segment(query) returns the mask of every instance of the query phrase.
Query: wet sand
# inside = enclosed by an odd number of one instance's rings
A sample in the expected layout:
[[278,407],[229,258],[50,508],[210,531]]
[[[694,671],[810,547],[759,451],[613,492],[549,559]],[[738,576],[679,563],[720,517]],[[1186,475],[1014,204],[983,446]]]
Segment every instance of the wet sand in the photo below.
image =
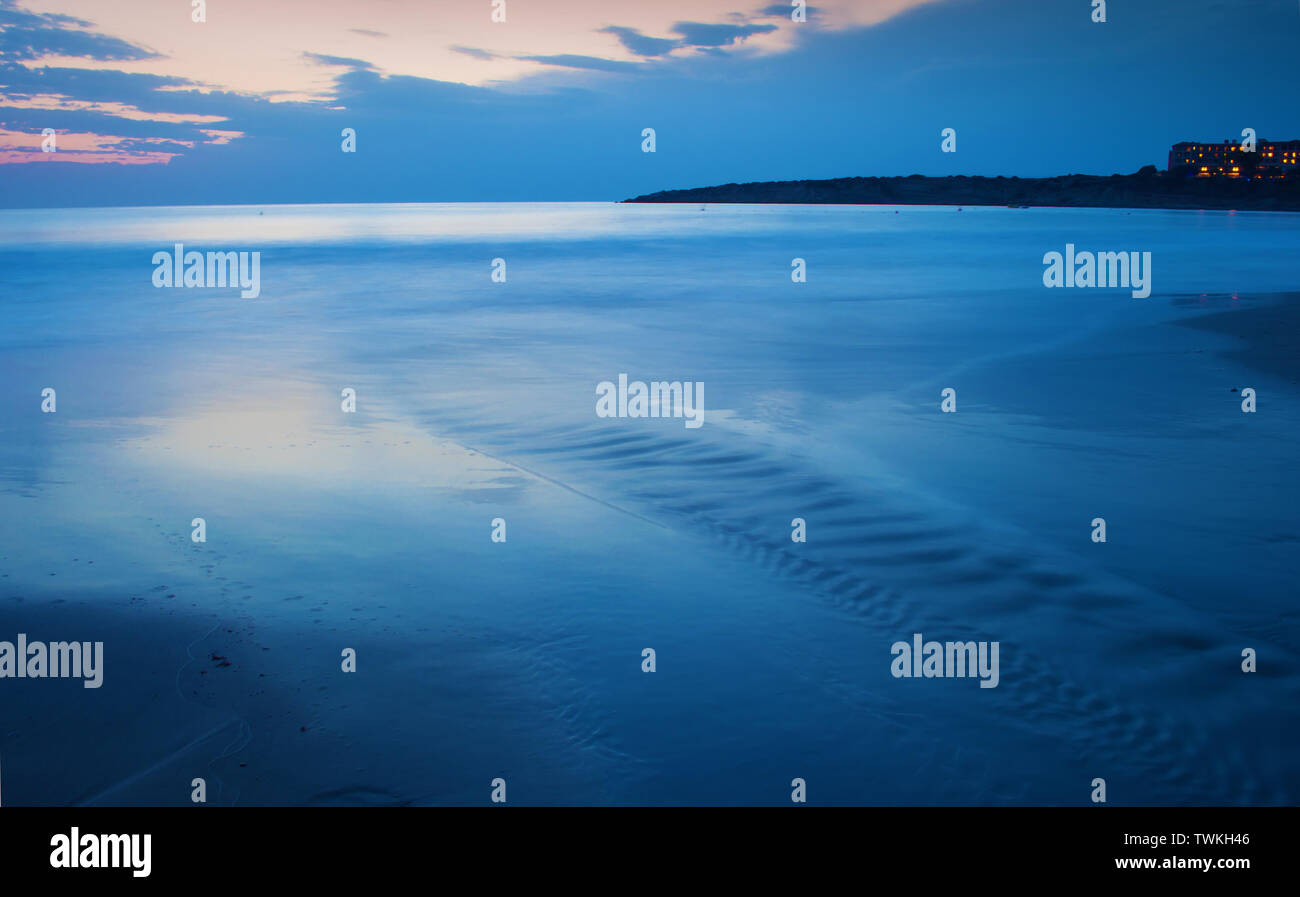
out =
[[[0,353],[0,585],[0,636],[105,641],[105,687],[62,681],[0,681],[11,723],[0,727],[5,803],[188,803],[193,777],[206,777],[210,804],[487,804],[494,777],[507,778],[510,803],[788,803],[791,778],[807,777],[811,802],[851,804],[1084,804],[1099,774],[1116,804],[1291,803],[1298,794],[1294,566],[1297,411],[1280,335],[1278,247],[1296,236],[1280,216],[995,212],[767,210],[683,217],[669,208],[606,209],[410,210],[275,210],[247,225],[237,209],[136,216],[114,239],[116,219],[70,224],[130,245],[96,245],[77,268],[63,242],[44,247],[57,278],[29,283]],[[157,228],[292,230],[302,218],[305,237],[266,251],[263,301],[247,304],[151,291],[140,245]],[[1084,241],[1155,248],[1157,287],[1150,302],[1102,292],[1042,290],[1043,246]],[[705,425],[595,417],[594,384],[620,373],[706,382]],[[965,679],[892,678],[890,644],[914,634],[1001,642],[1002,670],[996,690]],[[787,247],[813,233],[818,243],[815,289],[792,294]],[[494,285],[465,258],[519,257],[510,285]],[[1260,413],[1241,415],[1233,385],[1260,389]],[[39,412],[41,388],[58,386],[59,412]],[[940,389],[958,390],[959,413],[939,412]],[[1240,672],[1242,648],[1259,650],[1259,673]],[[1088,538],[1094,516],[1111,525],[1106,544]],[[359,411],[340,410],[341,387],[357,389]],[[391,244],[372,235],[394,221],[404,236]],[[794,516],[807,521],[808,542],[790,541]],[[206,519],[207,542],[190,541],[193,517]],[[357,673],[340,670],[342,649],[357,650]],[[508,521],[508,542],[489,538],[496,517]],[[657,650],[657,671],[641,672],[644,648]]]

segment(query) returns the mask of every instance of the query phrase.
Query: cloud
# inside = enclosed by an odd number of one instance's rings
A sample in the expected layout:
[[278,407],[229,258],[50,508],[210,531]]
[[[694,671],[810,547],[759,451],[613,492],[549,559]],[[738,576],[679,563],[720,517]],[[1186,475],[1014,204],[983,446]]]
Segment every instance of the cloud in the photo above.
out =
[[[0,130],[29,136],[0,148],[0,163],[25,161],[40,149],[29,140],[48,126],[58,130],[59,148],[56,161],[70,163],[166,164],[190,147],[228,144],[247,133],[245,124],[230,124],[232,116],[265,132],[275,134],[275,125],[283,116],[269,99],[206,89],[183,78],[108,70],[50,67],[29,68],[13,63],[0,65]],[[303,124],[300,116],[290,116],[294,126]],[[316,105],[300,104],[309,115]]]
[[309,52],[303,52],[303,57],[319,65],[328,66],[341,66],[353,69],[375,70],[374,66],[368,62],[354,58],[334,56]]
[[[189,65],[195,46],[167,42],[155,31],[126,29],[120,20],[111,29],[136,41],[132,44],[94,31],[102,26],[68,15],[40,15],[17,9],[13,0],[0,0],[0,40],[10,59],[0,53],[0,127],[34,135],[51,126],[63,133],[110,135],[113,142],[78,149],[84,161],[171,161],[169,166],[131,166],[137,170],[220,163],[231,168],[255,166],[292,150],[296,158],[331,159],[341,113],[347,125],[366,129],[370,160],[395,137],[376,142],[373,135],[411,135],[412,110],[421,110],[433,153],[460,152],[444,144],[448,133],[480,136],[480,146],[506,140],[521,120],[549,128],[558,116],[587,116],[585,127],[602,130],[621,104],[604,105],[604,115],[590,115],[593,102],[605,103],[623,87],[598,90],[599,74],[637,74],[638,96],[654,97],[654,83],[687,84],[701,72],[724,72],[735,47],[750,38],[770,52],[779,42],[757,40],[757,36],[783,31],[773,19],[758,25],[755,14],[724,13],[721,0],[705,0],[695,15],[705,21],[679,20],[663,8],[656,18],[641,15],[633,27],[593,23],[551,34],[553,40],[495,44],[490,35],[466,32],[463,43],[433,42],[444,59],[469,57],[446,70],[423,65],[432,47],[385,20],[365,22],[385,31],[351,27],[357,20],[337,22],[334,31],[281,39],[274,49],[301,42],[276,60],[297,78],[310,77],[310,89],[276,90],[283,82],[260,76],[243,88],[201,66]],[[61,54],[84,52],[97,62],[84,68],[32,65],[27,57],[55,49]],[[91,0],[67,0],[69,13],[98,17]],[[465,84],[466,70],[499,72],[498,80]],[[925,0],[850,0],[883,7],[914,4]],[[167,50],[166,67],[136,61],[163,58],[145,48],[150,44]],[[202,29],[182,29],[185,40],[208,36]],[[301,50],[303,45],[332,50],[342,55]],[[678,14],[692,7],[674,0]],[[11,153],[32,152],[32,147],[10,148]]]
[[208,138],[204,143],[214,145],[225,145],[230,143],[235,139],[245,136],[243,132],[207,129],[201,129],[200,132]]
[[481,49],[458,45],[454,45],[449,48],[454,52],[482,60],[491,60],[500,58],[498,55]]
[[[429,115],[437,115],[439,110],[458,107],[472,108],[476,102],[495,94],[491,89],[404,75],[383,75],[372,71],[353,69],[338,76],[334,82],[339,103],[372,115],[394,114],[399,117],[409,115],[412,109],[429,110]],[[310,107],[310,104],[292,104],[296,108]]]
[[547,56],[516,56],[515,59],[535,62],[546,65],[578,69],[583,69],[610,72],[622,72],[637,71],[641,69],[641,63],[612,60],[596,57],[571,54],[560,54]]
[[655,57],[667,55],[680,46],[680,42],[676,40],[651,37],[641,34],[638,29],[614,26],[609,26],[599,29],[599,33],[606,33],[614,35],[628,51],[636,55],[646,57]]
[[98,70],[62,67],[29,68],[18,64],[0,64],[0,106],[14,106],[39,96],[56,95],[80,101],[122,104],[147,111],[170,112],[190,111],[187,104],[171,91],[200,86],[182,77],[147,74],[131,74],[114,70]]
[[[789,20],[793,10],[793,6],[789,3],[777,3],[765,7],[758,12],[757,15],[782,18]],[[810,5],[805,7],[806,20],[811,21],[816,17],[820,17],[820,9]]]
[[92,23],[69,16],[54,14],[37,14],[18,9],[11,0],[0,0],[0,61],[32,60],[47,57],[87,58],[103,61],[134,61],[161,58],[160,54],[120,39],[86,30]]
[[153,137],[144,137],[142,138],[117,138],[116,148],[123,151],[130,152],[148,151],[169,152],[176,155],[194,146],[194,141],[183,140],[179,141]]
[[675,50],[686,47],[714,49],[731,46],[753,35],[773,33],[778,27],[772,24],[714,24],[683,21],[674,24],[669,31],[682,36],[678,39],[660,38],[645,35],[633,28],[610,26],[599,29],[600,33],[607,33],[616,36],[626,49],[636,55],[648,58],[668,56]]
[[90,112],[129,121],[186,124],[212,123],[225,120],[223,116],[211,115],[199,115],[191,113],[147,112],[131,105],[118,102],[106,102],[71,98],[60,94],[32,94],[19,97],[5,97],[0,100],[0,109],[6,109],[47,112],[51,111],[66,112]]
[[142,137],[126,137],[86,132],[57,132],[56,137],[56,152],[43,152],[44,134],[9,130],[0,124],[0,164],[45,163],[111,163],[133,165],[165,164],[194,145],[192,141],[174,141],[162,138]]
[[764,25],[744,25],[710,24],[690,22],[680,22],[673,25],[671,32],[682,35],[682,44],[695,47],[725,47],[756,34],[766,34],[777,30],[777,26],[768,24]]

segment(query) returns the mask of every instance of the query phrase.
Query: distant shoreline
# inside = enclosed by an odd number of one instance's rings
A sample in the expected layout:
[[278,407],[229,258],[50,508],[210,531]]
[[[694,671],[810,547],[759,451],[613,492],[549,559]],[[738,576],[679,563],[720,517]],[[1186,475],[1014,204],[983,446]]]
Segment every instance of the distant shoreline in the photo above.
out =
[[655,192],[623,201],[630,203],[726,203],[1070,207],[1191,210],[1300,211],[1300,179],[1253,180],[1181,178],[1149,167],[1131,175],[1066,175],[1048,178],[949,176],[870,177],[749,183]]

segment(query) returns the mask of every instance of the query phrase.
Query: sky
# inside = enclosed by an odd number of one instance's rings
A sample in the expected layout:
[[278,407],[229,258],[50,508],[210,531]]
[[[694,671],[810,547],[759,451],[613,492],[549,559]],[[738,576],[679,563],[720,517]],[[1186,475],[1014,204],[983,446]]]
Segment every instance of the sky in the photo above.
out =
[[[0,0],[0,208],[227,203],[616,200],[658,190],[750,181],[920,174],[1035,176],[1128,173],[1150,163],[1163,168],[1172,142],[1237,137],[1249,126],[1263,139],[1300,139],[1300,0],[1107,0],[1104,22],[1095,21],[1094,0],[820,0],[797,22],[793,3],[750,0],[103,0]],[[956,153],[941,152],[943,129],[956,131]],[[655,153],[642,152],[645,128],[655,131]],[[344,128],[355,132],[355,152],[342,152]]]

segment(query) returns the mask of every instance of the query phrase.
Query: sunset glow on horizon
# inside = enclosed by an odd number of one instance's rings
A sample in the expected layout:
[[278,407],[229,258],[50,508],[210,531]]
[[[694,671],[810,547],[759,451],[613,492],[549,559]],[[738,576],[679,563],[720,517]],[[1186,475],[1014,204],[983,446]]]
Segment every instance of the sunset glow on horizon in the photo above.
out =
[[[215,0],[204,7],[205,22],[193,22],[189,2],[170,4],[172,15],[164,14],[163,4],[105,4],[97,0],[5,0],[0,7],[9,58],[33,74],[49,69],[123,73],[169,80],[153,89],[155,94],[171,93],[169,109],[182,108],[187,97],[227,92],[272,103],[332,104],[338,100],[338,75],[352,71],[503,89],[532,76],[556,70],[606,76],[701,54],[735,53],[749,56],[784,52],[795,43],[795,26],[829,30],[874,24],[929,0],[831,0],[810,11],[807,22],[794,23],[785,3],[739,14],[730,0],[664,0],[651,5],[615,6],[596,0],[507,4],[506,22],[493,22],[490,2],[425,4],[414,0],[357,7],[306,0],[283,0],[272,5],[256,0]],[[221,122],[221,116],[157,110],[145,111],[131,104],[93,101],[53,93],[34,95],[6,85],[0,92],[0,109],[93,110],[111,118],[189,124]],[[69,147],[97,147],[58,157],[63,162],[166,163],[173,154],[108,146],[108,134],[68,133],[60,138]],[[0,136],[0,164],[28,161],[41,143]],[[13,53],[18,32],[31,39],[23,52]]]
[[[315,0],[0,0],[0,177],[0,206],[103,204],[150,202],[608,200],[656,190],[733,182],[877,175],[1123,173],[1161,161],[1177,139],[1220,139],[1249,125],[1272,141],[1297,137],[1288,91],[1294,80],[1295,11],[1282,0],[1252,0],[1250,17],[1217,0],[1116,6],[1107,25],[1092,22],[1090,0],[1046,4],[1038,0],[755,0],[628,0],[389,0],[360,4]],[[1254,86],[1247,95],[1218,78],[1199,78],[1196,92],[1179,88],[1216,57],[1252,59]],[[1167,98],[1154,110],[1137,101],[1124,72],[1139,58],[1147,61],[1147,88]],[[938,140],[947,127],[962,132],[961,153],[939,153]],[[657,129],[660,152],[643,157],[638,146],[645,128]],[[357,155],[338,151],[348,128],[357,136]]]

